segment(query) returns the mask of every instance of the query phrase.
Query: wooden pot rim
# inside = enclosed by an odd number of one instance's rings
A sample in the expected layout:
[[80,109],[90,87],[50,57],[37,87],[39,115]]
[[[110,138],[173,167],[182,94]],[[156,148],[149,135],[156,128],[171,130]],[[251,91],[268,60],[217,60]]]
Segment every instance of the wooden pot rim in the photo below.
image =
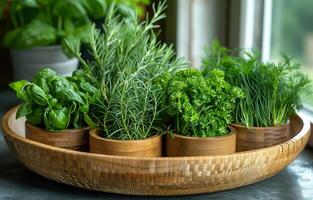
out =
[[246,129],[262,130],[278,129],[284,128],[290,126],[290,120],[287,120],[289,121],[285,124],[276,126],[266,127],[247,127],[243,125],[239,124],[231,124],[232,127],[234,127]]
[[90,138],[91,137],[95,139],[100,140],[104,142],[107,142],[119,144],[126,144],[137,143],[141,143],[153,140],[159,140],[162,135],[156,135],[149,137],[145,139],[133,140],[120,140],[110,139],[99,136],[99,133],[100,129],[98,129],[94,128],[89,131]]
[[65,135],[72,134],[70,133],[74,134],[81,131],[87,131],[92,128],[89,127],[87,127],[72,129],[67,129],[59,131],[53,132],[54,131],[49,131],[45,129],[41,128],[31,124],[26,121],[25,124],[25,126],[37,131],[43,132],[49,134]]
[[[234,128],[230,126],[227,127],[230,129],[230,133],[229,133],[225,135],[220,136],[204,137],[197,137],[187,136],[179,134],[174,133],[174,138],[176,137],[184,139],[195,140],[218,140],[226,138],[231,137],[236,134],[236,132],[235,128]],[[172,137],[170,134],[169,137]]]

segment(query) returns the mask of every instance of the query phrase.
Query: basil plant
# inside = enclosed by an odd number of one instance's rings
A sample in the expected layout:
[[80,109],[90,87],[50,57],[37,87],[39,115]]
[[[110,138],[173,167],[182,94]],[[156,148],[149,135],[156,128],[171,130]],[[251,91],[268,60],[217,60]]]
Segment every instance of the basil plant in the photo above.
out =
[[58,76],[55,71],[48,68],[41,69],[43,70],[38,71],[31,82],[24,80],[17,81],[10,84],[10,87],[16,92],[16,96],[23,102],[17,111],[16,118],[26,116],[27,122],[34,125],[44,128],[50,131],[58,131],[70,128],[79,128],[87,126],[95,126],[88,114],[89,112],[89,106],[93,100],[99,93],[98,89],[85,78],[83,73],[79,70],[75,71],[72,77],[66,77]]

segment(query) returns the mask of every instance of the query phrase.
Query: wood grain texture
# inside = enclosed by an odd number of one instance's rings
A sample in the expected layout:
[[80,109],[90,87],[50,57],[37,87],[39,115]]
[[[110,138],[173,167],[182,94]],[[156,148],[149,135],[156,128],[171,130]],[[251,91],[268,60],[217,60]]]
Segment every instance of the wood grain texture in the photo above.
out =
[[106,192],[137,195],[180,195],[212,192],[230,189],[254,183],[270,177],[278,173],[294,160],[304,148],[310,135],[310,121],[299,118],[291,120],[292,131],[299,129],[299,132],[294,133],[294,137],[283,143],[266,148],[236,153],[228,155],[212,156],[176,157],[154,157],[156,158],[139,157],[113,156],[74,151],[50,146],[26,139],[23,136],[24,123],[15,119],[16,107],[5,114],[2,123],[3,135],[10,149],[21,163],[31,170],[49,179],[75,186],[88,189]]
[[236,129],[237,137],[237,145],[236,150],[238,151],[242,151],[258,149],[282,143],[286,141],[290,138],[290,123],[288,123],[288,124],[275,127],[249,127],[249,128],[236,124],[232,124],[232,126]]
[[88,127],[83,128],[79,129],[67,129],[62,131],[56,132],[47,131],[47,130],[37,127],[26,122],[25,125],[25,137],[28,139],[52,146],[64,148],[74,150],[84,151],[88,151],[89,141],[89,132],[90,128]]
[[166,142],[166,156],[198,156],[217,155],[230,154],[235,153],[236,149],[236,132],[234,128],[230,127],[229,128],[231,131],[229,135],[214,137],[200,138],[202,137],[191,137],[175,134],[174,137],[168,134]]
[[146,139],[140,140],[124,140],[126,141],[107,139],[99,136],[99,129],[91,129],[89,137],[90,151],[92,153],[97,153],[109,155],[133,156],[146,157],[158,157],[162,156],[162,135],[157,135]]

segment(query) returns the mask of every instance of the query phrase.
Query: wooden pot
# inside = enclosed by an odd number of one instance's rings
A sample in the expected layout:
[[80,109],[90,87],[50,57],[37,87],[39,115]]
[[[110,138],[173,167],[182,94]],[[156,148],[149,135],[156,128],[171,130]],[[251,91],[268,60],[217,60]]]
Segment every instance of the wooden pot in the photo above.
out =
[[237,143],[236,150],[238,151],[242,151],[258,149],[267,147],[287,141],[290,137],[290,123],[287,123],[287,124],[279,126],[273,127],[250,127],[248,128],[244,126],[236,124],[232,124],[232,126],[236,129],[237,137]]
[[145,157],[158,157],[162,156],[162,135],[157,135],[141,140],[117,140],[109,139],[99,136],[99,129],[90,129],[89,140],[90,152],[95,153],[110,155],[132,156]]
[[230,133],[224,136],[210,137],[202,138],[204,137],[193,137],[185,136],[177,134],[174,134],[174,137],[168,134],[167,135],[166,152],[168,157],[177,156],[198,156],[217,155],[230,154],[235,153],[236,147],[236,133],[235,128],[229,127]]
[[28,139],[45,144],[57,147],[74,150],[83,151],[88,151],[88,144],[89,144],[88,140],[88,136],[90,128],[88,127],[77,129],[67,129],[62,131],[56,132],[47,131],[47,130],[37,127],[26,122],[25,125],[25,137]]

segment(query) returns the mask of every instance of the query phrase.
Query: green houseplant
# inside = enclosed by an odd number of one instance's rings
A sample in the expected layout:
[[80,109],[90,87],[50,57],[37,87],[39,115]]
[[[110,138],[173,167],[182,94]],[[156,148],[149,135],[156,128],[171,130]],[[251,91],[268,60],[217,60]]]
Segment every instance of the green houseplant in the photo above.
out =
[[[300,71],[300,65],[293,63],[288,57],[284,56],[282,62],[276,63],[261,63],[260,54],[254,51],[247,51],[241,50],[236,54],[221,46],[216,40],[212,46],[211,50],[203,60],[203,71],[208,74],[211,70],[220,69],[225,72],[225,79],[230,83],[242,89],[246,96],[238,102],[233,117],[235,123],[238,131],[237,141],[239,150],[244,150],[264,147],[279,143],[289,138],[289,125],[288,121],[296,112],[301,106],[301,95],[309,90],[310,80]],[[253,132],[256,137],[252,137],[250,142],[245,139],[244,134],[249,134],[253,136]],[[265,136],[262,141],[257,141],[258,133]]]
[[[70,56],[63,39],[70,41],[79,47],[81,43],[85,43],[92,26],[93,21],[103,19],[106,15],[107,9],[109,5],[115,2],[114,0],[36,0],[16,1],[6,0],[6,4],[3,4],[0,8],[2,10],[8,8],[10,27],[3,40],[3,44],[11,49],[11,53],[14,69],[15,79],[26,79],[30,80],[37,70],[45,66],[52,67],[58,74],[69,75],[78,67],[78,60]],[[137,1],[116,1],[118,9],[120,15],[126,18],[130,15],[134,15],[134,9],[143,12],[140,8],[141,4],[150,3],[146,0],[139,0]]]
[[235,153],[235,148],[236,135],[233,128],[229,127],[232,120],[232,113],[235,108],[235,104],[237,99],[243,96],[242,91],[238,88],[232,86],[224,80],[224,72],[220,70],[213,70],[205,76],[198,69],[185,69],[177,72],[165,81],[164,87],[166,91],[165,99],[166,113],[173,117],[173,125],[172,130],[177,133],[173,136],[168,136],[167,141],[167,156],[187,156],[206,155],[230,153]]
[[157,27],[155,23],[164,17],[165,3],[160,3],[156,10],[154,8],[154,15],[150,21],[139,22],[135,15],[127,21],[122,21],[114,15],[115,11],[114,7],[110,7],[109,13],[103,27],[103,32],[94,28],[89,38],[89,49],[92,59],[88,60],[82,59],[78,50],[69,41],[69,46],[73,53],[79,58],[86,75],[91,77],[100,84],[101,96],[91,108],[91,113],[94,120],[98,123],[99,129],[92,130],[90,136],[90,148],[91,152],[122,155],[157,156],[161,156],[161,137],[159,134],[163,131],[158,124],[160,114],[162,110],[160,106],[163,93],[162,89],[156,82],[157,78],[167,71],[168,73],[185,64],[180,59],[176,59],[173,49],[169,46],[161,43],[157,41],[157,36],[153,29]]
[[[99,93],[97,89],[83,78],[78,71],[70,79],[56,75],[56,72],[48,68],[45,68],[37,72],[32,82],[22,80],[11,83],[10,86],[16,92],[16,96],[23,102],[17,111],[15,118],[26,117],[26,138],[35,140],[46,144],[73,149],[84,149],[88,143],[88,126],[93,126],[94,124],[88,115],[89,111],[89,107],[92,101],[95,97]],[[79,80],[79,84],[76,84],[75,80]]]

